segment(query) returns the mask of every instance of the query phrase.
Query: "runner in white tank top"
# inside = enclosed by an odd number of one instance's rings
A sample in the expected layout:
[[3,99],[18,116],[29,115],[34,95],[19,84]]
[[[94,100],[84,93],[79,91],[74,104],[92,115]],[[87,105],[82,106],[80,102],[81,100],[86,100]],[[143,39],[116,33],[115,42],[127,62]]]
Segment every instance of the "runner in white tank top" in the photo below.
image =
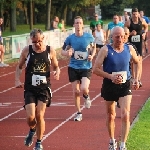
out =
[[94,42],[96,43],[96,47],[97,55],[98,53],[100,49],[100,48],[104,46],[106,41],[106,35],[105,31],[101,28],[101,24],[97,24],[96,27],[96,29],[94,33],[93,34],[94,38],[95,36],[95,41]]

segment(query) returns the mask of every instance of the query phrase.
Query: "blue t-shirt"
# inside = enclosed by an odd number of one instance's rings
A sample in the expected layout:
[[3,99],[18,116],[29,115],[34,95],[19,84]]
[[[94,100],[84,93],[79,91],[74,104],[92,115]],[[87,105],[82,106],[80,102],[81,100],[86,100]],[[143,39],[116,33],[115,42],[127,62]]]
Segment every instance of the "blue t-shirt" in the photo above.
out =
[[145,19],[145,20],[148,25],[150,22],[149,18],[145,16],[142,17]]
[[110,22],[108,25],[108,30],[110,30],[115,27],[118,26],[124,28],[124,24],[122,22],[118,22],[118,24],[113,23],[115,22]]
[[122,52],[118,53],[109,45],[107,45],[108,49],[108,54],[103,63],[103,70],[108,73],[116,72],[125,71],[127,72],[127,79],[128,81],[131,77],[131,74],[129,68],[129,63],[131,58],[130,49],[129,51],[129,46],[126,44],[124,44],[124,50]]
[[88,49],[89,48],[92,43],[93,45],[94,39],[94,38],[92,34],[88,33],[83,33],[83,35],[81,36],[77,36],[74,34],[71,35],[67,37],[64,44],[63,48],[64,50],[67,45],[68,45],[72,47],[74,51],[74,52],[70,59],[69,67],[71,67],[75,69],[88,69],[92,68],[92,62],[87,59],[89,54]]

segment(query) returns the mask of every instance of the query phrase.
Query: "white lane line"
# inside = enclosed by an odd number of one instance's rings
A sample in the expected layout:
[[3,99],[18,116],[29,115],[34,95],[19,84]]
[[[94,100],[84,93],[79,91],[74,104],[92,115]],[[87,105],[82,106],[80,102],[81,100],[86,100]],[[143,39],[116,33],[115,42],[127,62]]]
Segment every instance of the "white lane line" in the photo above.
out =
[[[18,110],[0,119],[0,122],[6,119],[14,114],[15,114],[24,109],[25,108],[22,108]],[[69,85],[71,83],[68,83],[64,85],[53,91],[53,93],[54,93],[63,88]]]
[[[76,112],[74,113],[64,121],[54,128],[52,129],[54,130],[52,130],[43,137],[42,141],[46,140],[46,138],[47,138],[53,133],[61,127],[66,123],[73,117],[74,117],[74,115],[78,112]],[[91,100],[93,101],[97,99],[101,94],[101,93],[97,95]],[[81,108],[82,111],[85,107],[84,106]]]
[[[15,71],[11,72],[10,72],[6,74],[1,75],[0,78],[11,74],[15,73]],[[67,67],[69,66],[64,66],[59,68],[62,69],[66,67]],[[53,71],[49,72],[52,73],[53,73]],[[24,67],[23,71],[25,69]]]
[[9,88],[0,92],[0,94],[3,93],[4,93],[13,89],[17,87],[14,87],[16,86]]
[[15,114],[24,109],[25,108],[22,108],[18,110],[4,117],[0,119],[0,122]]

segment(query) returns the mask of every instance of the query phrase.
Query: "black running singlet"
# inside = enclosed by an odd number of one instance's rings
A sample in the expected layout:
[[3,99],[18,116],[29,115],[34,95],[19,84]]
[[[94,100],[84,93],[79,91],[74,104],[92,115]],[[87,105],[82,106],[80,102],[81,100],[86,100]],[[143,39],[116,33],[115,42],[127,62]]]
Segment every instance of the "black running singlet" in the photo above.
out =
[[46,88],[50,86],[50,47],[48,46],[47,45],[46,50],[40,53],[36,53],[32,48],[32,45],[29,45],[29,52],[28,56],[26,60],[25,77],[25,82],[24,86],[25,90],[29,90],[34,88]]
[[130,21],[130,25],[129,30],[131,33],[134,29],[137,33],[137,35],[133,36],[130,35],[128,41],[134,45],[135,45],[135,46],[137,49],[138,53],[142,56],[142,23],[139,17],[138,22],[139,23],[135,24],[133,22],[131,18]]

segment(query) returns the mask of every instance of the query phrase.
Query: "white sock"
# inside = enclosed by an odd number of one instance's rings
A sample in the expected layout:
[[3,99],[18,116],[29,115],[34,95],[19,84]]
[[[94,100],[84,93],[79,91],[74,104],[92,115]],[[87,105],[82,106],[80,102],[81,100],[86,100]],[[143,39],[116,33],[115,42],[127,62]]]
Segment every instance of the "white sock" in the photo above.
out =
[[115,139],[110,139],[110,143],[115,143]]
[[121,148],[125,148],[125,142],[121,142],[120,146]]

